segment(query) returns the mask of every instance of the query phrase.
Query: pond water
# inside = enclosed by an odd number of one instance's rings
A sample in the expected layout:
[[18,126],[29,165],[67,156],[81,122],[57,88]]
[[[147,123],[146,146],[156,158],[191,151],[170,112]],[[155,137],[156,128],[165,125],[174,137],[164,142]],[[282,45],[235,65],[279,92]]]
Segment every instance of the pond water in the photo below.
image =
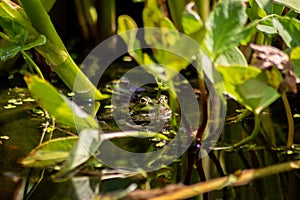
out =
[[[7,74],[0,76],[0,138],[0,149],[1,153],[0,166],[0,199],[23,199],[24,188],[32,192],[24,199],[97,199],[102,194],[108,194],[112,196],[104,195],[107,199],[120,198],[131,191],[128,187],[133,184],[144,189],[163,187],[169,184],[175,183],[182,179],[184,170],[181,162],[177,160],[169,166],[157,171],[146,174],[133,173],[123,170],[114,170],[93,162],[79,168],[76,176],[62,183],[56,183],[52,181],[51,176],[56,170],[54,166],[45,170],[22,167],[18,162],[20,158],[24,157],[40,143],[42,133],[49,119],[31,98],[21,76],[16,75],[9,79]],[[258,168],[290,160],[299,159],[300,145],[295,145],[295,151],[289,154],[284,150],[287,128],[287,124],[281,100],[271,106],[270,110],[265,111],[265,119],[261,132],[255,140],[256,146],[246,146],[238,150],[228,150],[228,146],[240,140],[253,129],[253,119],[251,114],[241,122],[236,124],[226,124],[223,132],[218,143],[213,151],[225,174],[229,174],[241,169],[252,168]],[[253,181],[249,185],[209,192],[209,199],[287,199],[291,195],[290,199],[300,199],[300,194],[297,190],[300,186],[300,174],[298,171],[280,174]],[[144,139],[136,139],[128,138],[115,139],[115,143],[126,148],[131,151],[144,152],[150,149],[154,150],[164,144],[159,141]],[[105,132],[118,131],[110,117],[110,101],[103,101],[98,118],[100,125]],[[151,101],[157,103],[156,96],[157,90],[152,86],[137,92],[131,103],[133,109],[139,103],[145,103],[142,98],[150,96]],[[207,179],[211,179],[221,176],[212,160],[207,157],[202,160]],[[75,131],[57,123],[57,129],[52,133],[53,138],[66,136]],[[294,115],[300,111],[298,96],[289,95]],[[231,117],[240,107],[232,100],[228,100],[228,108],[227,115]],[[299,118],[295,118],[295,144],[300,144]],[[191,183],[199,181],[197,173],[193,171]],[[136,124],[140,126],[147,122],[147,118],[134,118],[141,122]],[[46,133],[43,141],[48,141],[50,134]],[[42,173],[44,177],[39,184],[34,185],[40,178]],[[271,148],[270,144],[274,144],[277,148]],[[167,137],[173,137],[171,132]],[[138,112],[140,116],[146,114]],[[269,128],[270,123],[274,128]],[[152,113],[148,109],[146,113]],[[103,116],[105,110],[107,115]],[[136,109],[130,113],[137,112]],[[168,92],[163,92],[166,96]],[[171,131],[167,128],[166,132]]]

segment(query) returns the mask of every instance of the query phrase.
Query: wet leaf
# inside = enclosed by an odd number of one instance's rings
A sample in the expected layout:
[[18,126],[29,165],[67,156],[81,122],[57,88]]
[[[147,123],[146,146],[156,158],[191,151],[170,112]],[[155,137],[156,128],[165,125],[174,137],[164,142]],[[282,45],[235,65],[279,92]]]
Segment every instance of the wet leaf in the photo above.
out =
[[98,124],[93,117],[84,112],[80,107],[66,97],[61,94],[49,83],[41,79],[36,76],[26,75],[24,78],[32,95],[38,104],[44,109],[48,111],[51,115],[55,117],[57,121],[71,127],[81,130],[85,128],[93,128],[98,129]]
[[66,161],[63,166],[61,171],[60,171],[52,177],[57,180],[62,177],[69,178],[68,173],[73,170],[77,167],[82,164],[86,161],[92,156],[95,156],[95,153],[98,148],[102,142],[102,140],[101,133],[96,129],[82,129],[79,135],[79,139],[76,142],[71,151]]
[[52,140],[41,144],[34,149],[24,158],[20,160],[18,162],[26,167],[46,167],[53,166],[67,159],[74,144],[78,141],[78,137],[77,136],[73,136],[71,137],[67,137],[55,139]]
[[224,83],[225,91],[226,93],[248,109],[258,115],[262,110],[268,106],[281,96],[279,94],[273,87],[269,86],[267,77],[263,74],[261,70],[255,67],[234,66],[226,67],[221,67],[221,66],[217,68],[222,75]]
[[5,61],[14,57],[20,52],[21,48],[21,46],[17,44],[9,44],[11,45],[7,45],[1,48],[0,49],[0,59],[3,61]]

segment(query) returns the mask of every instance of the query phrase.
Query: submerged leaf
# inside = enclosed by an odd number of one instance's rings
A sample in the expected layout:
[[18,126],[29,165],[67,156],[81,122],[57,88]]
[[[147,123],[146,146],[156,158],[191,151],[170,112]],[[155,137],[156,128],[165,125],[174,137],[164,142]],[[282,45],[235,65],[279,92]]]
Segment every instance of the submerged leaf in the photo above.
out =
[[80,133],[79,138],[73,147],[66,161],[63,166],[62,170],[57,173],[52,177],[58,180],[62,177],[68,178],[68,173],[73,170],[77,167],[82,164],[86,161],[92,156],[95,156],[95,153],[102,142],[102,140],[101,133],[96,129],[82,129]]
[[72,136],[70,137],[58,138],[41,144],[34,149],[24,158],[18,162],[26,167],[46,167],[53,166],[67,159],[73,146],[78,139],[78,137],[76,136]]

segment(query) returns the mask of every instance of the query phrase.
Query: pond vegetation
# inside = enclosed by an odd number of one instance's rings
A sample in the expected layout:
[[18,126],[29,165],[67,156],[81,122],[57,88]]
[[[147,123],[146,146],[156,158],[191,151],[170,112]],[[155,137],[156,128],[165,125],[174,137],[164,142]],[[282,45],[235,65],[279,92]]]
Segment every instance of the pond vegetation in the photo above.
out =
[[[0,96],[0,144],[1,156],[0,199],[232,199],[299,199],[300,173],[300,136],[299,132],[300,114],[298,88],[300,72],[300,4],[295,1],[279,0],[206,0],[184,1],[162,0],[128,1],[100,1],[83,0],[66,2],[52,0],[0,0]],[[78,30],[71,28],[76,20]]]

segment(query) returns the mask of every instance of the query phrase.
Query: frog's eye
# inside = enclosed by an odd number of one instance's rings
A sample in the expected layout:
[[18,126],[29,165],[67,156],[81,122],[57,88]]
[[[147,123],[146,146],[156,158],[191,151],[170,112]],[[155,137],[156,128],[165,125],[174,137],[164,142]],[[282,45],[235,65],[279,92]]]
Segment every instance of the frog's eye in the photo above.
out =
[[149,102],[149,98],[145,97],[142,97],[140,100],[140,104],[145,105],[147,105]]
[[168,103],[168,97],[165,95],[161,95],[159,98],[159,102],[162,103]]

